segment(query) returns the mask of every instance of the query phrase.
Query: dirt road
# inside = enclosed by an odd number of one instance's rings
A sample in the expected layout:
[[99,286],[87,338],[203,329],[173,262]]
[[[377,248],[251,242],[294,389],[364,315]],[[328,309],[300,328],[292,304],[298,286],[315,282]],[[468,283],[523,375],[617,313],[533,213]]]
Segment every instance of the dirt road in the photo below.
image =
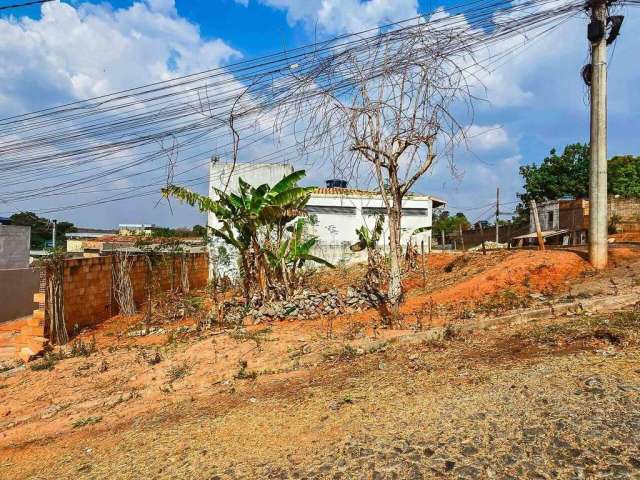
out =
[[[17,445],[4,445],[0,453],[0,478],[209,478],[316,478],[411,479],[430,478],[563,478],[640,478],[640,350],[638,340],[640,317],[637,312],[601,317],[575,317],[564,322],[543,321],[513,330],[497,329],[475,334],[413,344],[390,344],[374,352],[354,352],[322,362],[319,366],[285,374],[268,375],[209,385],[209,390],[192,395],[181,387],[189,378],[176,380],[171,394],[178,400],[155,411],[150,404],[147,412],[108,426],[96,419],[64,433]],[[126,401],[113,409],[128,409]]]

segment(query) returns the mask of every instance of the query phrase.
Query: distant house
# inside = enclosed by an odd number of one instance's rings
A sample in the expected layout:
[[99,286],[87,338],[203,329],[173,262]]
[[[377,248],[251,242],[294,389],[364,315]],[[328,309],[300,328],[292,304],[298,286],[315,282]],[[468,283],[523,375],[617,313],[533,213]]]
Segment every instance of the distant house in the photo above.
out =
[[141,237],[140,235],[131,235],[127,236],[117,235],[108,235],[99,237],[80,239],[73,239],[67,240],[67,252],[84,257],[95,257],[109,255],[119,252],[141,253],[145,248],[152,248],[161,252],[164,245],[172,245],[176,242],[180,242],[181,249],[186,252],[195,253],[206,251],[206,246],[204,242],[201,238],[193,237],[173,237],[169,238],[163,237],[157,238],[145,236],[145,243],[144,247],[139,244]]
[[109,236],[113,236],[117,234],[117,231],[113,230],[83,229],[79,228],[77,232],[69,232],[65,234],[67,246],[66,251],[72,253],[84,253],[85,242],[90,241],[95,241]]
[[[387,215],[382,197],[379,192],[350,188],[345,180],[332,179],[326,181],[326,187],[317,188],[312,194],[307,205],[307,212],[311,220],[309,228],[310,233],[318,237],[318,242],[313,253],[334,263],[362,258],[362,254],[356,254],[350,251],[349,246],[357,241],[355,230],[364,225],[372,229],[379,215]],[[210,170],[210,196],[215,199],[213,188],[235,192],[238,188],[238,176],[254,187],[266,183],[273,185],[295,169],[289,164],[238,164],[232,168],[230,164],[213,163]],[[430,249],[431,241],[431,230],[426,230],[416,235],[412,234],[418,227],[432,227],[433,209],[446,204],[443,200],[427,195],[413,193],[406,195],[403,206],[401,242],[405,246],[411,236],[417,244],[424,240],[425,249]],[[384,222],[384,233],[379,243],[382,248],[388,245],[388,221]],[[208,221],[210,226],[219,226],[218,220],[210,213]],[[223,245],[214,241],[213,250]],[[212,263],[216,252],[211,253]]]
[[[380,192],[349,188],[345,181],[327,180],[327,187],[315,189],[307,205],[307,211],[313,219],[311,232],[318,237],[318,247],[329,261],[349,260],[353,256],[348,249],[357,239],[355,231],[362,226],[373,228],[379,215],[385,216],[383,234],[380,240],[380,248],[387,248],[389,232],[386,208]],[[425,250],[430,250],[432,231],[428,228],[417,234],[413,234],[419,227],[432,227],[433,209],[446,205],[445,201],[429,195],[409,193],[403,201],[402,208],[401,245],[406,245],[410,240],[419,244],[424,241]]]
[[[588,243],[589,217],[589,199],[562,198],[554,200],[538,203],[538,216],[545,243],[563,245],[580,245]],[[610,234],[615,235],[629,233],[640,232],[640,199],[634,198],[623,198],[616,196],[608,196],[608,215]],[[530,212],[529,233],[512,238],[515,242],[521,240],[530,243],[536,242],[535,225],[532,212]]]
[[118,229],[118,234],[124,236],[148,236],[152,235],[154,230],[157,227],[153,224],[119,224]]

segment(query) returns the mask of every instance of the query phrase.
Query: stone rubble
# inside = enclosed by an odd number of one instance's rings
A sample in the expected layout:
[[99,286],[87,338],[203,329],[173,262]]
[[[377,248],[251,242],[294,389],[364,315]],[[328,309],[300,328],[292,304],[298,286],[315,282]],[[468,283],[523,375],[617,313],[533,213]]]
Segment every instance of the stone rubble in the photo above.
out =
[[315,318],[324,315],[340,315],[352,313],[375,307],[379,304],[379,300],[375,295],[360,289],[349,287],[344,293],[334,289],[323,292],[308,290],[302,290],[286,300],[272,302],[259,306],[245,308],[241,301],[233,300],[225,302],[225,321],[231,324],[241,324],[247,321],[256,324],[278,320],[293,319],[299,319],[303,320]]

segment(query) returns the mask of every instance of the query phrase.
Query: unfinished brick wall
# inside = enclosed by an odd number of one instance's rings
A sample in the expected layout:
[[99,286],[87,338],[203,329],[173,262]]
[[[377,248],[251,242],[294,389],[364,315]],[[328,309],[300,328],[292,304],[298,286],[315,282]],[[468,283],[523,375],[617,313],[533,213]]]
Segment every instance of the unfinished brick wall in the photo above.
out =
[[610,219],[614,214],[618,216],[620,221],[617,227],[622,231],[626,232],[633,231],[640,231],[640,199],[634,198],[616,198],[610,196],[608,206],[609,211],[608,214]]
[[[64,268],[64,298],[65,320],[69,330],[95,325],[118,313],[118,307],[113,296],[112,285],[112,268],[113,256],[86,258],[66,260]],[[165,259],[160,259],[154,262],[152,275],[155,289],[164,291],[179,287],[181,263],[179,257]],[[189,283],[191,288],[200,288],[206,285],[208,277],[208,257],[206,253],[186,254],[189,271]],[[131,271],[131,278],[136,305],[139,306],[146,300],[147,264],[144,256],[135,256]]]

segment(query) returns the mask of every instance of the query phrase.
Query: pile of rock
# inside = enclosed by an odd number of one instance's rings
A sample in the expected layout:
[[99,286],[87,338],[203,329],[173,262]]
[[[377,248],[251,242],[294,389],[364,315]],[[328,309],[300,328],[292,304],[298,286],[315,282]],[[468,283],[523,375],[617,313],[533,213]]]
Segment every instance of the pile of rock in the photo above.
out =
[[323,292],[308,290],[302,290],[286,300],[273,302],[259,306],[251,307],[247,309],[229,308],[226,312],[226,320],[237,324],[242,318],[255,323],[260,323],[274,320],[295,319],[309,319],[324,315],[338,315],[360,311],[378,305],[379,300],[375,295],[359,289],[349,288],[345,293],[337,290],[331,290]]

